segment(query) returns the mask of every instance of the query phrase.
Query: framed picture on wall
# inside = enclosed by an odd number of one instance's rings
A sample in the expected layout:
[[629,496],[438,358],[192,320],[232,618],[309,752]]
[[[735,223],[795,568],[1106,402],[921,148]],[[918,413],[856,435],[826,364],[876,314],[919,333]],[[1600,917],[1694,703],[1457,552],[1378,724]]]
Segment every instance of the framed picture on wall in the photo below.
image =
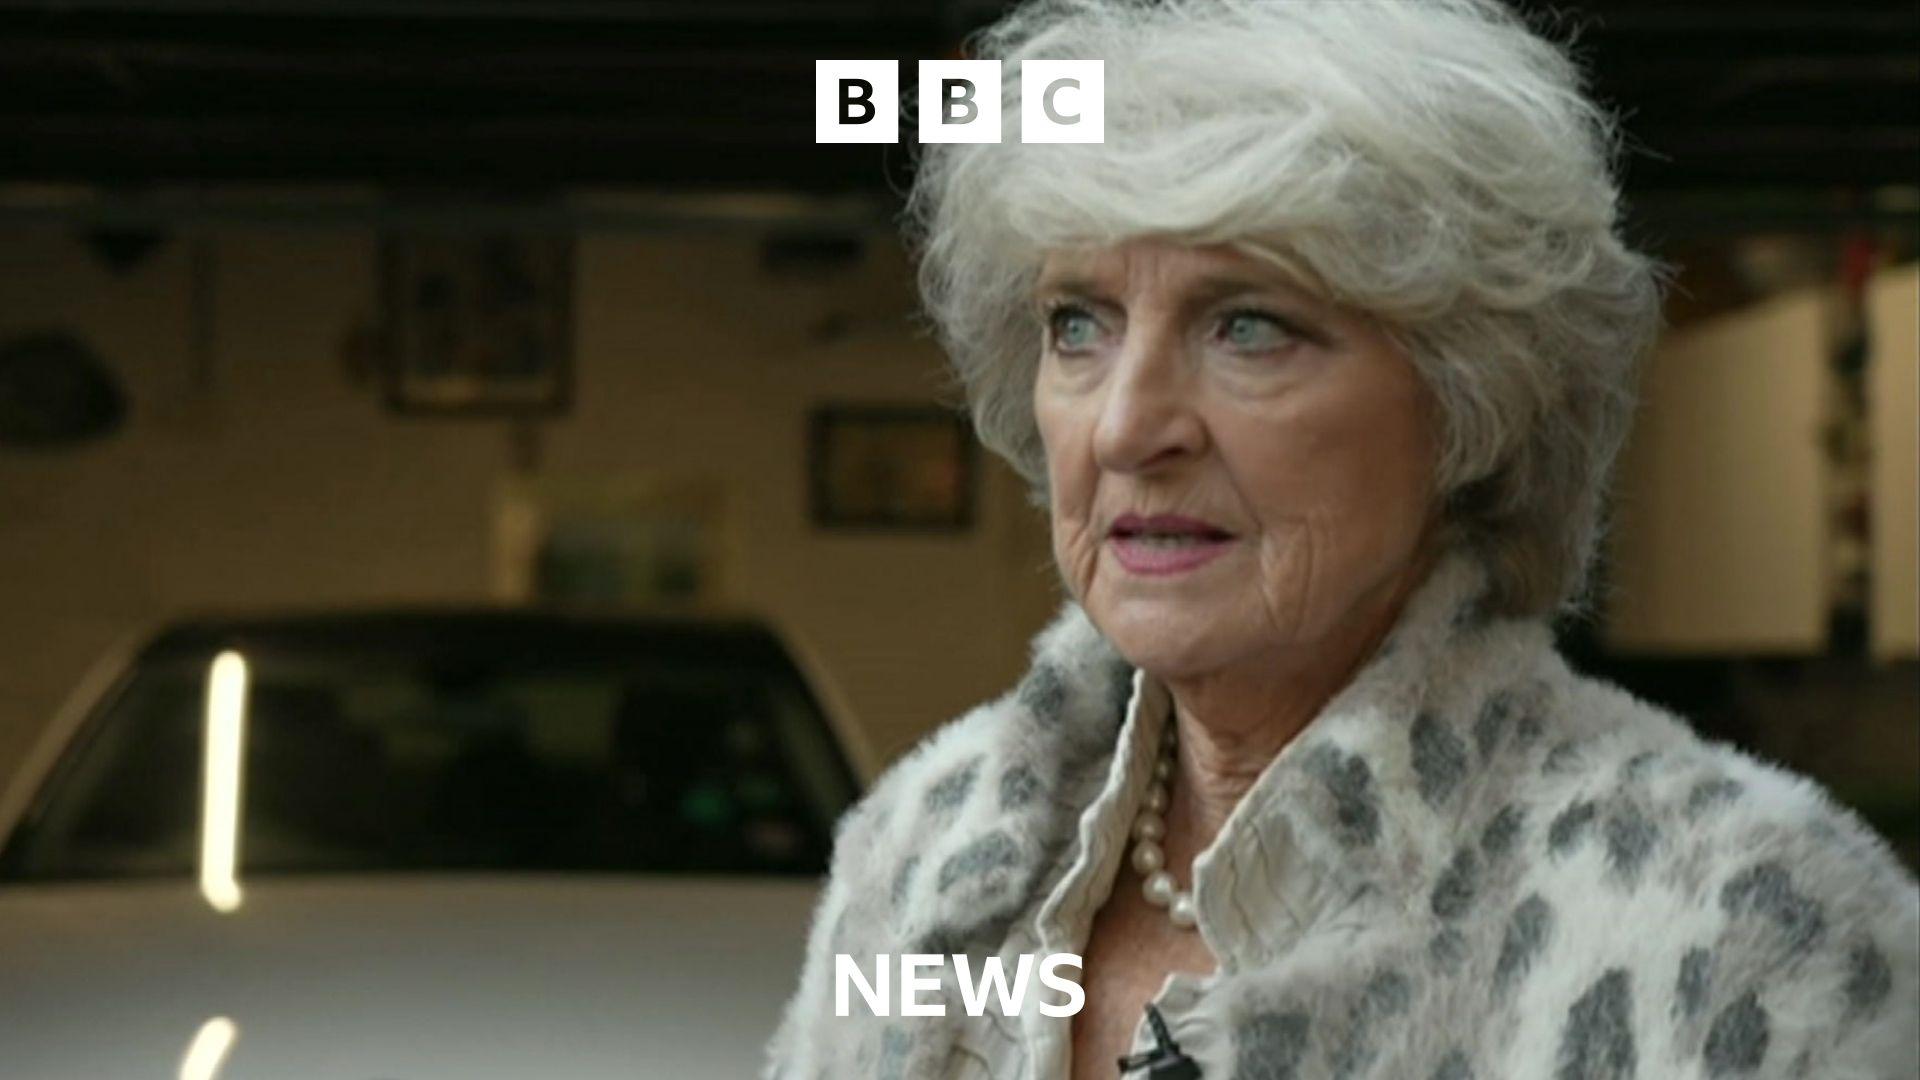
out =
[[403,414],[562,414],[570,404],[572,357],[572,244],[569,236],[540,234],[406,233],[389,236],[384,242],[381,261],[383,320],[387,335],[385,383],[389,406]]
[[808,465],[811,512],[814,524],[825,527],[961,532],[973,525],[976,444],[965,418],[949,409],[919,405],[831,404],[815,408],[810,416]]

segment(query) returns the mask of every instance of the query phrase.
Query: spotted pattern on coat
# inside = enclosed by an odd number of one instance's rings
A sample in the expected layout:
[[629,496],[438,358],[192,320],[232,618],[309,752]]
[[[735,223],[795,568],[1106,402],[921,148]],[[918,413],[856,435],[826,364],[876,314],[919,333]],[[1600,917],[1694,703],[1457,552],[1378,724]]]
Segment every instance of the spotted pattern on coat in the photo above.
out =
[[1446,975],[1458,974],[1468,957],[1469,949],[1467,938],[1459,931],[1449,927],[1433,935],[1428,944],[1429,960],[1437,970]]
[[964,954],[985,956],[996,953],[1000,944],[1005,940],[1020,912],[1019,897],[1010,897],[993,906],[971,909],[963,925],[937,925],[923,932],[908,951],[934,955],[949,955]]
[[1049,663],[1038,663],[1019,685],[1017,700],[1035,719],[1048,726],[1056,725],[1061,719],[1068,691],[1064,677],[1057,667]]
[[1259,1013],[1249,1018],[1234,1031],[1235,1076],[1243,1080],[1295,1080],[1298,1068],[1306,1053],[1311,1025],[1310,1015],[1301,1011]]
[[1488,858],[1496,860],[1502,858],[1514,849],[1525,820],[1525,812],[1512,804],[1506,804],[1492,818],[1481,835],[1481,846]]
[[1405,1013],[1411,1001],[1412,992],[1409,980],[1400,972],[1388,970],[1377,973],[1367,983],[1354,1007],[1345,1036],[1332,1057],[1332,1076],[1337,1080],[1349,1080],[1371,1064],[1378,1052],[1380,1028],[1384,1023]]
[[1578,768],[1588,740],[1584,737],[1576,737],[1563,740],[1552,747],[1545,758],[1542,768],[1544,773],[1564,775],[1572,772]]
[[920,863],[920,856],[916,854],[905,857],[890,883],[889,896],[891,904],[896,908],[900,907],[907,896],[914,876]]
[[1634,1075],[1637,1055],[1631,1025],[1631,986],[1629,973],[1623,968],[1613,968],[1604,973],[1570,1008],[1563,1028],[1556,1064],[1556,1080],[1623,1080]]
[[1333,802],[1335,832],[1342,844],[1348,847],[1367,847],[1377,840],[1380,829],[1378,799],[1374,790],[1372,770],[1362,757],[1344,753],[1334,746],[1323,743],[1313,747],[1303,762],[1308,772],[1323,783]]
[[1524,751],[1530,750],[1545,734],[1545,721],[1540,717],[1532,713],[1528,713],[1521,716],[1515,727],[1515,748]]
[[1682,956],[1676,985],[1674,1011],[1678,1016],[1688,1019],[1697,1018],[1704,1008],[1710,992],[1713,954],[1708,948],[1693,947]]
[[1653,850],[1659,836],[1658,828],[1638,807],[1628,804],[1619,808],[1605,823],[1605,835],[1609,871],[1615,881],[1630,887],[1638,883],[1642,867]]
[[1510,690],[1502,690],[1492,695],[1483,706],[1473,725],[1473,735],[1475,744],[1483,763],[1490,761],[1498,747],[1500,740],[1510,725],[1517,707],[1516,695]]
[[1801,954],[1812,948],[1824,935],[1825,919],[1821,904],[1794,889],[1789,872],[1778,861],[1766,860],[1752,865],[1734,875],[1723,888],[1720,897],[1722,909],[1732,916],[1754,913],[1767,917],[1778,926],[1789,954]]
[[1410,732],[1413,765],[1422,798],[1428,805],[1437,807],[1451,796],[1464,778],[1468,764],[1467,751],[1463,742],[1444,721],[1431,712],[1423,712],[1415,719]]
[[1871,942],[1855,944],[1849,951],[1847,962],[1848,975],[1843,988],[1848,1019],[1857,1019],[1874,1013],[1890,993],[1892,984],[1891,968],[1885,954]]
[[[1447,698],[1452,713],[1422,711],[1370,737],[1348,723],[1336,724],[1274,771],[1290,782],[1286,824],[1347,847],[1377,850],[1339,864],[1335,876],[1313,879],[1323,860],[1339,860],[1321,844],[1283,836],[1273,850],[1321,893],[1298,910],[1320,915],[1366,910],[1368,896],[1398,915],[1424,896],[1435,921],[1405,970],[1374,968],[1365,939],[1356,937],[1351,962],[1294,998],[1287,982],[1247,983],[1245,998],[1216,999],[1227,1010],[1171,1018],[1200,1048],[1224,1036],[1241,1080],[1383,1080],[1382,1061],[1409,1080],[1461,1080],[1521,1046],[1503,1034],[1482,1042],[1481,1022],[1511,1030],[1505,1018],[1554,1009],[1545,1043],[1526,1042],[1532,1074],[1559,1080],[1624,1080],[1670,1064],[1640,1056],[1679,1048],[1695,1055],[1700,1077],[1818,1075],[1829,1048],[1849,1037],[1846,1025],[1827,1026],[1812,1050],[1784,988],[1745,951],[1754,943],[1803,952],[1825,942],[1833,949],[1822,962],[1792,969],[1818,976],[1811,1005],[1851,1019],[1910,1002],[1906,954],[1864,935],[1850,909],[1826,909],[1825,884],[1780,854],[1742,865],[1737,854],[1673,858],[1679,823],[1742,795],[1742,784],[1703,768],[1677,748],[1667,769],[1680,786],[1671,805],[1652,801],[1666,790],[1633,787],[1654,774],[1663,754],[1622,741],[1618,749],[1535,710],[1554,692],[1543,680],[1510,686],[1477,706]],[[947,829],[957,819],[976,831],[954,838],[929,829],[922,845],[893,853],[889,877],[871,872],[857,896],[892,898],[881,919],[864,899],[852,912],[843,895],[824,919],[842,952],[885,940],[895,950],[988,956],[1029,938],[1014,926],[1072,854],[1077,818],[1055,837],[1036,811],[993,819],[999,811],[1076,806],[1083,799],[1076,768],[1096,787],[1111,768],[1112,745],[1082,753],[1032,752],[1050,739],[1064,749],[1099,742],[1089,734],[1105,720],[1104,670],[1039,660],[1013,701],[1002,702],[1018,733],[1005,751],[940,758],[871,807],[969,812],[930,823]],[[1731,925],[1680,955],[1650,951],[1647,939],[1610,933],[1605,915],[1565,926],[1543,893],[1587,889],[1586,868],[1604,868],[1607,884],[1635,888],[1651,870],[1712,898]],[[947,1032],[966,1025],[870,1025],[829,1052],[834,1068],[818,1075],[877,1075],[905,1079],[964,1060],[985,1064],[983,1041],[946,1049]],[[1590,764],[1577,800],[1572,785],[1543,781],[1539,756],[1520,758],[1514,749],[1555,740],[1545,769],[1566,771]],[[854,844],[898,843],[904,829],[841,831]],[[1853,840],[1843,825],[1810,822],[1798,838]],[[1478,783],[1469,771],[1498,761],[1507,783]],[[1547,855],[1592,854],[1556,877]],[[1423,889],[1399,892],[1395,871],[1421,874]],[[1748,861],[1780,849],[1771,833],[1752,844]],[[1132,672],[1114,666],[1122,718]],[[1011,705],[1062,728],[1038,732]],[[1507,893],[1514,883],[1539,881],[1517,905]],[[1328,930],[1364,925],[1351,916],[1327,919]],[[1672,1018],[1672,1026],[1636,1031],[1636,1023]],[[1416,993],[1416,978],[1453,979]],[[1018,1036],[1003,1025],[989,1036],[1010,1042]]]
[[1511,990],[1527,973],[1535,959],[1539,955],[1552,928],[1552,908],[1538,893],[1529,896],[1518,905],[1509,920],[1496,964],[1494,976],[1496,990],[1503,993]]
[[937,890],[944,894],[963,882],[976,881],[995,871],[1011,868],[1019,862],[1019,847],[1013,838],[1004,831],[994,831],[971,842],[948,858],[941,866],[937,878]]
[[1721,777],[1699,781],[1693,786],[1688,797],[1685,813],[1689,822],[1697,821],[1705,812],[1715,807],[1731,802],[1743,793],[1744,787],[1739,781]]
[[1017,810],[1032,802],[1042,789],[1040,778],[1031,766],[1021,763],[1010,767],[1000,776],[998,793],[1001,810]]
[[1632,783],[1644,779],[1658,761],[1661,755],[1658,751],[1643,751],[1632,756],[1623,763],[1620,770],[1620,775],[1623,782]]
[[1454,1048],[1443,1058],[1429,1080],[1473,1080],[1473,1075],[1468,1057],[1462,1049]]
[[876,1075],[883,1080],[904,1080],[906,1067],[912,1050],[915,1034],[911,1029],[902,1024],[890,1024],[882,1031],[880,1059],[876,1064]]
[[970,794],[977,780],[983,757],[977,754],[959,766],[952,769],[928,787],[922,803],[927,811],[937,813],[950,812],[958,808]]
[[1721,1011],[1710,1027],[1703,1051],[1710,1077],[1732,1076],[1750,1073],[1758,1069],[1765,1057],[1770,1038],[1768,1016],[1754,991],[1748,991]]
[[1550,823],[1548,831],[1548,843],[1550,851],[1556,856],[1564,856],[1587,834],[1597,814],[1597,804],[1590,800],[1579,800],[1570,805]]
[[1430,907],[1434,915],[1442,919],[1453,920],[1465,914],[1473,899],[1479,883],[1480,869],[1479,859],[1471,846],[1461,846],[1436,883],[1430,898]]

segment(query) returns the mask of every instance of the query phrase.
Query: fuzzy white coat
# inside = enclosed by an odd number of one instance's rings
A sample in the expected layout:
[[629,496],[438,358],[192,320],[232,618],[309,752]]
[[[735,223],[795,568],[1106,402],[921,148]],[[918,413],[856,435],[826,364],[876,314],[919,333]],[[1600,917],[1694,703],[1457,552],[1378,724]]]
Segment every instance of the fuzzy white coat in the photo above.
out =
[[[1567,668],[1544,622],[1485,618],[1481,568],[1454,554],[1416,592],[1381,650],[1264,773],[1194,874],[1203,930],[1218,928],[1219,972],[1197,984],[1174,1029],[1207,1078],[1476,1080],[1766,1077],[1871,1080],[1920,1077],[1920,890],[1875,833],[1809,781],[1698,737],[1674,715]],[[966,1015],[947,975],[945,1017],[871,1017],[856,993],[851,1016],[834,1016],[834,955],[922,953],[1014,957],[1040,950],[1042,904],[1103,840],[1081,817],[1096,798],[1122,790],[1141,680],[1071,603],[1035,641],[1032,668],[1016,689],[947,725],[896,765],[843,821],[797,991],[769,1050],[769,1078],[1038,1078],[1019,1019]]]

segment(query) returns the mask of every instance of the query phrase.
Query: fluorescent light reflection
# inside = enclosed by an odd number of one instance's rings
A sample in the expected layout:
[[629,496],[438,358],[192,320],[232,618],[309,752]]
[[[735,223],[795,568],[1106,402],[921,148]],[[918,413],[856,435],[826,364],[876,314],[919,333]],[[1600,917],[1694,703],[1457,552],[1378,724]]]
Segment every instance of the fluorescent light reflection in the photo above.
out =
[[224,651],[213,660],[208,673],[204,738],[205,755],[201,847],[199,876],[202,895],[217,912],[230,913],[241,905],[241,891],[236,877],[245,718],[249,673],[246,661],[237,651]]
[[237,1026],[228,1017],[209,1018],[198,1030],[182,1060],[179,1071],[179,1080],[215,1080],[237,1038]]

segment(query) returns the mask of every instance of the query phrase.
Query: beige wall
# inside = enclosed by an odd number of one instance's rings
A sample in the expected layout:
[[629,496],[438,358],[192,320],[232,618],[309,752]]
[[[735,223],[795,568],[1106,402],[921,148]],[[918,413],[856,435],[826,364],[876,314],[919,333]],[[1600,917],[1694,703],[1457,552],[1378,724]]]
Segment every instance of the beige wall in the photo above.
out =
[[1873,444],[1871,475],[1872,507],[1872,604],[1870,614],[1874,654],[1884,659],[1920,657],[1920,264],[1909,264],[1884,272],[1873,281],[1868,295],[1870,357],[1868,378]]
[[[74,452],[0,454],[0,777],[10,773],[56,704],[99,650],[143,621],[200,608],[482,599],[489,593],[493,498],[515,461],[503,421],[394,419],[371,384],[352,382],[342,361],[342,339],[373,314],[373,237],[360,232],[230,231],[213,234],[213,364],[204,386],[196,385],[191,348],[189,245],[176,239],[131,274],[115,277],[64,234],[34,230],[0,240],[0,334],[51,326],[77,329],[119,372],[133,396],[133,416],[118,437]],[[725,577],[735,597],[768,610],[811,640],[881,757],[893,755],[933,724],[1006,687],[1023,666],[1027,640],[1055,605],[1043,523],[1023,503],[1017,479],[988,457],[975,529],[956,536],[825,534],[807,524],[803,484],[806,409],[823,398],[931,401],[941,387],[937,352],[907,329],[908,277],[898,249],[882,245],[858,271],[798,283],[765,279],[750,237],[588,237],[577,250],[577,406],[570,417],[543,426],[538,468],[544,475],[615,478],[656,473],[705,476],[725,490],[732,560]],[[852,334],[832,345],[813,344],[807,328],[831,308],[852,314]]]
[[1818,290],[1801,290],[1674,332],[1662,341],[1647,364],[1635,426],[1621,460],[1610,541],[1614,575],[1606,637],[1610,646],[1627,651],[1725,653],[1824,652],[1828,618],[1826,472],[1821,436],[1827,410],[1828,298]]
[[[1834,349],[1837,291],[1810,287],[1787,291],[1744,309],[1688,325],[1663,339],[1647,366],[1639,412],[1621,463],[1610,542],[1614,576],[1606,637],[1610,646],[1628,652],[1821,654],[1826,650],[1835,544],[1832,506],[1839,491],[1824,432],[1834,407],[1830,355]],[[1920,451],[1920,413],[1916,407],[1920,269],[1908,263],[1878,273],[1869,287],[1868,424],[1873,447],[1868,475],[1872,523],[1870,623],[1875,656],[1886,661],[1920,657],[1916,472]]]

